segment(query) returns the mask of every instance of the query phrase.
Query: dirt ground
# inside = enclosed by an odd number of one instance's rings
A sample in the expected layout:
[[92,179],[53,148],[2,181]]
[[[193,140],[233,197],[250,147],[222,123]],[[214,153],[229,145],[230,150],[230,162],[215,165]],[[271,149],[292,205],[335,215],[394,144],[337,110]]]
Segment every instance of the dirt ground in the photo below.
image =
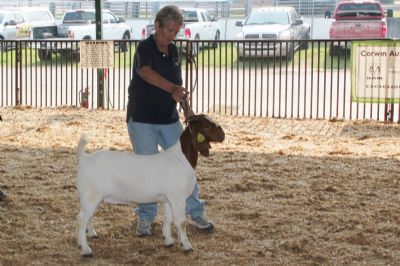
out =
[[80,134],[84,132],[90,137],[89,151],[100,149],[131,150],[126,128],[124,111],[90,110],[71,108],[39,109],[21,108],[0,108],[3,120],[0,124],[0,189],[7,193],[7,199],[0,201],[0,265],[208,265],[400,265],[400,125],[369,121],[305,120],[234,117],[216,114],[209,114],[225,129],[226,139],[222,144],[214,144],[209,158],[200,157],[197,173],[202,197],[206,200],[207,214],[216,222],[216,230],[210,234],[202,233],[188,225],[188,236],[195,250],[188,254],[182,252],[177,241],[172,248],[164,248],[162,238],[160,212],[154,226],[154,236],[139,239],[134,232],[136,218],[129,207],[101,204],[93,221],[99,237],[89,241],[94,253],[93,258],[81,258],[75,236],[75,217],[78,211],[78,201],[76,195],[76,147]]

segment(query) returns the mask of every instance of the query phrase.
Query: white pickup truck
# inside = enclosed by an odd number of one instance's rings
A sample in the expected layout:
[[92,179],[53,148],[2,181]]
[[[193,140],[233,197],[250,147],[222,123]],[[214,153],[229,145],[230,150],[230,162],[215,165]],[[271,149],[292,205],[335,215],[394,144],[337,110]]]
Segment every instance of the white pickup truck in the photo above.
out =
[[310,25],[304,22],[302,17],[299,16],[293,7],[285,7],[279,6],[275,7],[264,7],[252,10],[244,22],[239,21],[234,24],[242,29],[238,35],[238,39],[245,41],[238,44],[237,51],[239,58],[250,56],[265,57],[286,57],[290,60],[292,59],[295,51],[301,48],[307,48],[310,37]]
[[[217,18],[211,16],[206,9],[194,8],[185,8],[181,10],[184,17],[184,23],[180,31],[177,36],[177,40],[195,40],[193,54],[197,54],[200,47],[208,45],[208,42],[196,42],[199,41],[205,41],[220,40],[221,35],[221,31],[217,22]],[[147,38],[150,34],[154,34],[155,28],[153,18],[153,23],[145,26],[142,30],[142,39]],[[215,48],[219,45],[215,42],[212,42],[211,45]],[[185,50],[186,42],[182,42],[183,49]]]
[[[13,7],[9,8],[4,8],[0,9],[0,40],[23,40],[31,38],[31,33],[37,27],[52,27],[56,25],[56,21],[52,14],[48,9],[39,7]],[[0,51],[13,47],[13,43],[0,42]]]
[[[61,23],[55,27],[36,27],[32,37],[35,39],[43,39],[47,41],[42,43],[38,51],[38,55],[41,60],[49,60],[53,53],[69,54],[79,55],[79,49],[70,44],[57,47],[57,42],[49,42],[55,40],[59,41],[66,40],[96,40],[95,9],[80,9],[78,10],[69,10],[65,12]],[[132,28],[127,24],[125,22],[123,18],[118,18],[112,14],[109,10],[102,10],[103,28],[103,40],[127,40],[131,39],[132,33]],[[126,42],[121,42],[119,45],[119,49],[124,52],[129,48]]]

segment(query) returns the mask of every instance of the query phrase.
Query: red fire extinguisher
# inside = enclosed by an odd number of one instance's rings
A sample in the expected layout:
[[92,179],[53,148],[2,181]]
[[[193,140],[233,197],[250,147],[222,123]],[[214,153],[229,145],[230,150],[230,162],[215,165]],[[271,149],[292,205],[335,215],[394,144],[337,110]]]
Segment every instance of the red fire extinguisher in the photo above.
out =
[[89,103],[88,100],[89,96],[89,92],[88,88],[83,89],[85,90],[80,90],[80,92],[81,98],[80,96],[81,101],[80,103],[82,107],[87,108],[88,108]]

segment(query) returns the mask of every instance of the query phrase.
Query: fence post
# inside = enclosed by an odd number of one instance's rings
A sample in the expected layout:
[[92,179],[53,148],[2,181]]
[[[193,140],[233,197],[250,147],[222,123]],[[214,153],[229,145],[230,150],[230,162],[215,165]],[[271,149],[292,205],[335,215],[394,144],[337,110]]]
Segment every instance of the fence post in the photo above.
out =
[[[192,93],[194,91],[192,86],[193,84],[192,70],[193,64],[192,42],[189,40],[186,41],[185,62],[186,63],[185,70],[186,68],[185,75],[185,87],[189,92],[189,104],[192,108],[193,104],[193,97]],[[181,54],[183,54],[183,43],[180,43]]]
[[[104,108],[104,69],[97,69],[97,89],[98,87],[97,96],[97,108]],[[95,2],[95,6],[96,28],[96,40],[102,40],[103,38],[103,29],[101,1],[100,0],[96,0]]]
[[16,106],[20,105],[21,95],[22,93],[20,88],[19,87],[19,86],[21,83],[19,79],[20,79],[20,75],[21,57],[21,41],[16,41],[15,54],[16,57],[15,62],[15,89],[16,87],[15,96],[15,104]]

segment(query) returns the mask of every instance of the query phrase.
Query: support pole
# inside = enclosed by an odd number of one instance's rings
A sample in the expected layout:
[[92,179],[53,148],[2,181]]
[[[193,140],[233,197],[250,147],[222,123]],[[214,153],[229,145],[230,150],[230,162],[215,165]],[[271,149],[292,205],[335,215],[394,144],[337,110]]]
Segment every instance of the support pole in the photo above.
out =
[[[97,108],[104,108],[104,69],[97,69],[97,83],[98,87],[97,94]],[[95,0],[95,11],[96,17],[95,15],[96,23],[96,40],[102,40],[103,35],[102,22],[102,16],[101,1],[99,0]]]

